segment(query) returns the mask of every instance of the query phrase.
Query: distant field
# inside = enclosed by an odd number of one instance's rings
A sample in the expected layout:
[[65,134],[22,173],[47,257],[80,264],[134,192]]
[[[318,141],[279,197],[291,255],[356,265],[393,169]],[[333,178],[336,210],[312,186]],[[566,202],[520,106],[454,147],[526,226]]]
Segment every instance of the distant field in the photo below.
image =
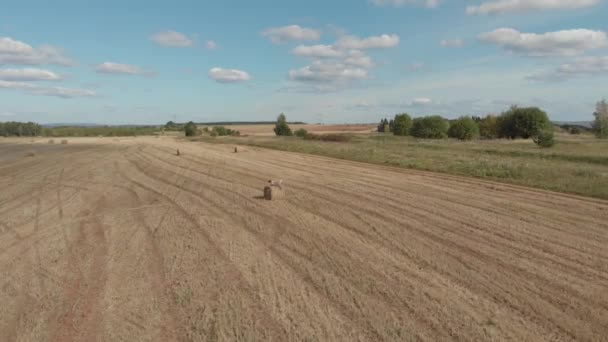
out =
[[280,150],[312,154],[355,161],[439,172],[483,178],[509,183],[608,199],[608,142],[596,139],[590,135],[580,135],[556,134],[557,144],[554,148],[542,149],[528,140],[520,140],[510,141],[504,140],[461,142],[453,140],[424,140],[380,134],[357,134],[347,143],[307,141],[293,137],[274,137],[256,136],[236,138],[231,137],[217,138],[204,138],[208,142],[249,145]]
[[[376,125],[370,124],[354,124],[332,125],[308,124],[295,124],[290,126],[293,131],[303,128],[312,133],[370,133],[376,130]],[[274,125],[231,125],[226,127],[231,129],[240,131],[241,135],[266,136],[274,136],[274,130],[273,132]],[[200,126],[201,128],[207,126]]]

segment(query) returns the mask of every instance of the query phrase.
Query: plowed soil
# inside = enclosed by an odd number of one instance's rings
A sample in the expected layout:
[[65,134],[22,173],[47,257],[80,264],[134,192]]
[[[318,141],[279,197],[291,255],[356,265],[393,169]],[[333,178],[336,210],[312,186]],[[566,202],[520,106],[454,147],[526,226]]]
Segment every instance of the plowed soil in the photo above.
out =
[[[446,175],[394,169],[311,156],[244,147],[234,154],[233,147],[148,138],[106,139],[71,139],[67,145],[4,139],[0,144],[0,341],[398,341],[421,340],[604,341],[608,335],[608,202]],[[262,190],[268,179],[284,179],[284,190],[274,201],[263,201]]]

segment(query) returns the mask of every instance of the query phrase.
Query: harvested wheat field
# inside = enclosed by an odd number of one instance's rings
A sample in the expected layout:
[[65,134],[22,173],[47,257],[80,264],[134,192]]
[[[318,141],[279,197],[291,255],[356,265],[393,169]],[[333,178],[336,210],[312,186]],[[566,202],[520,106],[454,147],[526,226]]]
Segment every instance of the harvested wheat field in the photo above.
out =
[[[603,341],[608,335],[608,202],[457,177],[402,170],[254,148],[213,145],[147,138],[117,139],[70,139],[67,145],[4,139],[0,145],[0,341],[395,341],[426,340]],[[268,179],[284,179],[285,195],[275,201],[262,200],[262,190]]]

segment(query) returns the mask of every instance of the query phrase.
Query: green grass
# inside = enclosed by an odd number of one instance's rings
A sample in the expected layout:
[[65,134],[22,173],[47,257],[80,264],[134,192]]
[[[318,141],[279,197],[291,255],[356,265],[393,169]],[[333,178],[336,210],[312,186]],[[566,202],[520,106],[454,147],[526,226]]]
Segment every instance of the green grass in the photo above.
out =
[[474,177],[599,198],[608,199],[608,141],[596,139],[589,135],[574,135],[556,134],[557,143],[555,147],[547,149],[538,148],[531,140],[517,140],[513,141],[501,140],[463,142],[452,140],[425,140],[381,134],[369,135],[356,135],[348,142],[343,143],[303,140],[295,137],[256,137],[198,138],[203,141],[217,143],[240,144],[287,151],[311,154],[375,164],[386,165]]

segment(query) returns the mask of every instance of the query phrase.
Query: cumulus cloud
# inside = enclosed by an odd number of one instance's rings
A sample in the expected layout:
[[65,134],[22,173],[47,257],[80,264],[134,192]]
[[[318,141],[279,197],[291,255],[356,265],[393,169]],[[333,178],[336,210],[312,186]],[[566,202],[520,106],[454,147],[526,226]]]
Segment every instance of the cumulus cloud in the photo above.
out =
[[478,38],[482,41],[497,45],[510,52],[520,54],[532,56],[551,56],[555,55],[568,56],[583,54],[586,50],[602,48],[608,46],[608,38],[605,32],[601,31],[595,31],[584,29],[577,29],[548,32],[543,34],[529,33],[523,33],[511,28],[500,28],[490,32],[482,33]]
[[209,77],[219,83],[234,83],[243,82],[247,81],[251,79],[250,75],[244,71],[233,69],[224,69],[217,67],[213,67],[215,68],[210,69],[208,73]]
[[441,0],[370,0],[371,3],[377,6],[388,6],[401,7],[406,5],[410,5],[414,4],[414,5],[423,3],[426,7],[431,8],[435,8],[439,6]]
[[166,47],[177,47],[181,48],[188,47],[192,47],[194,44],[193,40],[186,35],[182,33],[170,30],[168,31],[160,32],[153,35],[150,39],[160,45]]
[[109,62],[105,62],[100,64],[95,67],[95,72],[103,74],[115,74],[138,75],[152,75],[153,73],[149,71],[144,70],[139,67],[131,65]]
[[450,39],[446,40],[442,40],[441,39],[440,44],[442,47],[446,47],[459,48],[464,46],[464,41],[461,39]]
[[370,49],[378,49],[391,48],[396,47],[399,43],[400,39],[398,35],[394,34],[385,34],[378,36],[373,36],[366,38],[362,39],[356,36],[346,36],[342,37],[336,42],[336,46],[341,49],[353,49],[357,50]]
[[608,56],[590,56],[586,57],[581,57],[576,59],[570,63],[563,64],[554,70],[542,72],[526,77],[530,80],[537,81],[561,81],[577,77],[593,75],[608,74]]
[[573,9],[589,7],[596,5],[601,1],[599,0],[495,0],[493,1],[487,1],[475,6],[468,6],[466,10],[468,14],[480,14],[484,15],[491,14],[502,14],[510,12],[538,11],[541,10],[566,9]]
[[337,49],[332,45],[316,45],[308,46],[300,45],[295,48],[291,51],[294,55],[306,57],[322,58],[333,57],[339,57],[343,55],[343,52]]
[[26,68],[22,69],[0,69],[0,80],[9,81],[54,81],[61,80],[61,77],[55,73],[51,71],[33,68]]
[[28,44],[8,37],[0,37],[0,65],[5,64],[32,65],[52,64],[57,65],[69,66],[74,64],[74,62],[65,56],[63,54],[59,48],[49,45],[45,45],[35,48]]
[[217,43],[215,41],[211,40],[210,40],[206,42],[205,47],[208,50],[212,51],[217,49]]
[[428,98],[416,98],[411,101],[411,105],[414,106],[424,106],[428,105],[432,103],[432,100]]
[[299,25],[290,25],[288,26],[269,28],[263,31],[262,35],[269,38],[273,43],[277,44],[281,44],[285,43],[289,41],[315,41],[319,40],[321,35],[320,31],[313,29],[300,27]]
[[352,66],[342,63],[315,61],[313,64],[305,67],[289,71],[289,79],[296,81],[319,83],[341,83],[354,80],[367,78],[369,72],[365,69]]
[[19,90],[23,91],[28,94],[37,95],[51,96],[63,98],[90,97],[97,95],[94,91],[83,89],[70,88],[58,87],[46,87],[24,82],[4,81],[0,80],[0,89]]

